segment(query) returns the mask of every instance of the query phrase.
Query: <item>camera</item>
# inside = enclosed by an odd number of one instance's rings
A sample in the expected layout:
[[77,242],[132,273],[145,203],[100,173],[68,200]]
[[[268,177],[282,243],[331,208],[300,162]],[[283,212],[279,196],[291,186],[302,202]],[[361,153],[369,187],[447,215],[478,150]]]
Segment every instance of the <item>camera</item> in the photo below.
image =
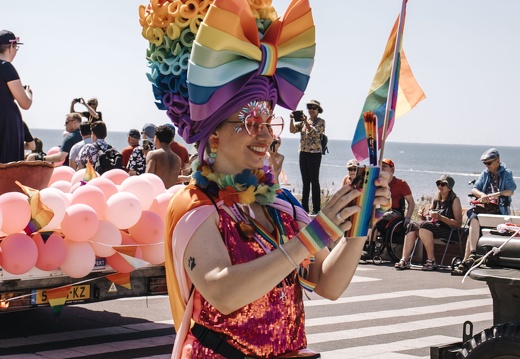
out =
[[292,111],[293,118],[295,122],[299,122],[302,121],[303,117],[303,110]]
[[145,151],[151,150],[150,149],[151,142],[150,141],[145,139],[146,140],[143,140],[142,146]]
[[81,98],[77,98],[76,97],[75,102],[77,102],[81,103]]

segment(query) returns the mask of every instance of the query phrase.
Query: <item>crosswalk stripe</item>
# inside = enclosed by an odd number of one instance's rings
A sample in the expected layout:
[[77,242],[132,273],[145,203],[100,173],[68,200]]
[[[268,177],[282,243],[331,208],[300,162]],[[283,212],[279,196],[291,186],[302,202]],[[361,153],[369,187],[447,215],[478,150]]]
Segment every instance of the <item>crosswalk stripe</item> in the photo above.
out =
[[453,325],[459,325],[468,320],[474,322],[488,321],[493,319],[493,313],[488,312],[470,315],[454,316],[441,317],[415,321],[378,326],[367,327],[328,332],[323,332],[311,334],[307,334],[308,344],[328,343],[327,342],[376,336],[394,333],[401,333],[426,329],[436,328]]
[[[396,352],[441,345],[460,341],[460,338],[445,336],[429,336],[420,338],[404,340],[390,343],[353,347],[321,352],[322,359],[335,359],[339,358],[346,359],[354,358],[373,359],[381,359],[381,355],[384,354],[384,359],[420,359],[421,357],[399,353]],[[430,358],[429,356],[425,358]]]
[[472,289],[468,290],[448,288],[438,288],[436,289],[412,290],[391,292],[387,293],[379,293],[375,294],[351,297],[342,297],[335,301],[331,301],[326,299],[318,299],[306,300],[304,303],[306,307],[329,305],[333,305],[351,303],[371,301],[413,296],[431,298],[442,298],[455,297],[470,296],[485,295],[490,296],[489,289],[485,288]]
[[413,307],[394,310],[376,311],[364,313],[313,318],[306,318],[306,327],[343,323],[348,323],[379,319],[420,315],[446,312],[452,310],[461,310],[485,306],[492,305],[492,300],[487,298],[485,299],[481,299],[462,301],[417,307]]

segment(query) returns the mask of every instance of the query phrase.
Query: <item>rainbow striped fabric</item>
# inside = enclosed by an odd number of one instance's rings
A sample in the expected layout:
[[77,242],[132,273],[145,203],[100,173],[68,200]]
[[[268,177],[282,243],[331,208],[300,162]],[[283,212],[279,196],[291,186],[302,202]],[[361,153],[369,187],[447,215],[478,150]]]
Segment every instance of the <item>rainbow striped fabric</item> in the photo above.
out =
[[[419,102],[425,98],[425,94],[415,79],[405,56],[402,46],[402,41],[397,45],[399,15],[392,29],[392,30],[383,55],[361,113],[352,142],[352,151],[355,156],[360,162],[368,157],[368,149],[364,124],[363,113],[367,111],[374,111],[378,120],[378,150],[386,139],[382,136],[387,101],[390,99],[391,103],[391,108],[386,135],[387,138],[393,127],[395,118],[402,116],[410,110]],[[394,62],[394,55],[396,46],[398,46],[399,51],[397,56],[395,70],[395,82],[392,90],[389,92],[390,79],[392,71],[392,66]],[[403,11],[403,23],[402,30],[404,30],[404,23],[405,11]]]
[[308,83],[314,61],[315,47],[315,28],[308,0],[293,0],[282,17],[274,20],[263,35],[259,32],[253,12],[244,0],[215,0],[200,27],[194,42],[188,67],[188,85],[191,115],[192,120],[199,121],[209,117],[231,98],[236,96],[248,81],[258,75],[274,77],[278,90],[278,104],[289,109],[296,108]]
[[22,185],[20,182],[16,181],[15,182],[22,190],[28,197],[28,201],[30,205],[31,213],[31,218],[29,222],[24,230],[27,235],[38,231],[45,226],[51,221],[54,216],[54,212],[49,208],[41,202],[40,195],[40,191],[27,186]]

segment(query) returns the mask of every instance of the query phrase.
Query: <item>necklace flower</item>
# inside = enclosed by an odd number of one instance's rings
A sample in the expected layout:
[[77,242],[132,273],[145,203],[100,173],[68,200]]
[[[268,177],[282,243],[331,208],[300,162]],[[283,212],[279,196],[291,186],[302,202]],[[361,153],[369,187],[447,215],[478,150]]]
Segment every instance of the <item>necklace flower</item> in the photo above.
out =
[[222,200],[229,207],[235,203],[246,204],[250,204],[256,201],[261,205],[266,205],[274,202],[274,200],[280,188],[279,184],[274,184],[274,177],[268,166],[254,170],[246,169],[237,175],[223,174],[213,171],[211,167],[196,162],[194,166],[196,170],[193,175],[197,185],[206,190],[209,194]]

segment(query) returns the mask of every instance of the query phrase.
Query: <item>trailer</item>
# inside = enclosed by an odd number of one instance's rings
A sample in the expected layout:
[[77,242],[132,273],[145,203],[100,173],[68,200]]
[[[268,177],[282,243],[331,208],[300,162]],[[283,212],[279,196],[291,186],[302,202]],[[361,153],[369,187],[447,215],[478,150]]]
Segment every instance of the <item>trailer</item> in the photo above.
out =
[[[493,301],[493,326],[484,330],[477,334],[473,334],[473,324],[469,321],[463,322],[463,334],[460,342],[430,348],[430,358],[435,359],[464,358],[475,359],[510,358],[520,358],[520,237],[514,237],[496,254],[490,255],[484,265],[470,272],[469,277],[474,280],[485,281],[489,288]],[[483,229],[477,245],[477,252],[478,256],[484,256],[493,248],[498,248],[511,236],[511,232],[504,235],[493,229],[499,224],[510,223],[520,226],[520,216],[484,215],[479,215],[479,220]]]

